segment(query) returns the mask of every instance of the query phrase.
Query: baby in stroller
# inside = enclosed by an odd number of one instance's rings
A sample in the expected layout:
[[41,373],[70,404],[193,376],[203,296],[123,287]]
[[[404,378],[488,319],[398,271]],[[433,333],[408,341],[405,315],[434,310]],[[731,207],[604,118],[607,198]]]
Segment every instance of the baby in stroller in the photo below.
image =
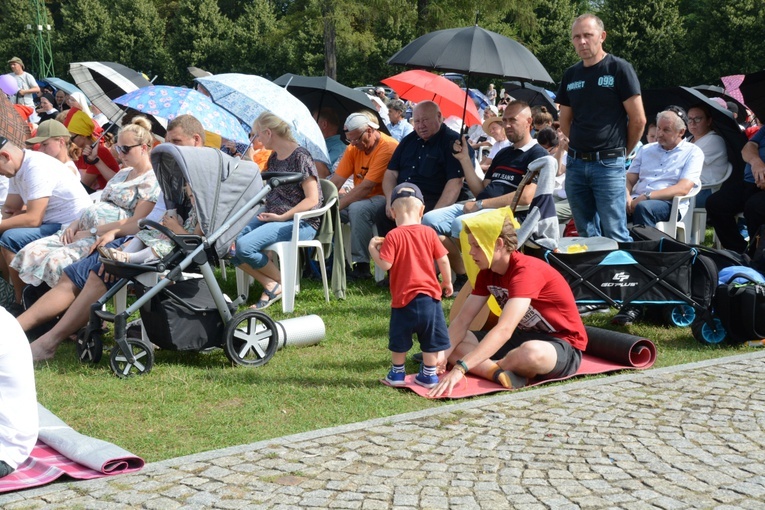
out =
[[[118,248],[98,247],[99,254],[105,259],[119,262],[135,264],[144,264],[156,262],[170,253],[176,244],[164,234],[154,229],[141,229],[134,238]],[[184,188],[185,195],[190,204],[186,220],[181,223],[175,209],[168,209],[163,216],[160,223],[176,234],[190,234],[203,235],[198,219],[194,197],[189,184],[185,183]]]

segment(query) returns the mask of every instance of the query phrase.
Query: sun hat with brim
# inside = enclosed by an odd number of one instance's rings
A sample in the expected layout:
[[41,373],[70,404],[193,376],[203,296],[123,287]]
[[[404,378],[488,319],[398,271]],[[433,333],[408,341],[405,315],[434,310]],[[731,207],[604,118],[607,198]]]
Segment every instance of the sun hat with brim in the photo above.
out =
[[351,132],[368,126],[374,129],[379,129],[379,125],[371,120],[368,116],[362,113],[352,113],[346,120],[344,124],[344,131]]
[[30,144],[34,144],[42,142],[50,138],[57,137],[70,137],[70,133],[66,126],[60,122],[54,119],[43,121],[38,127],[37,132],[35,137],[27,139],[25,143]]
[[21,65],[23,67],[24,65],[22,60],[18,57],[13,57],[6,63],[10,64],[13,63],[17,63]]
[[502,117],[497,116],[493,116],[488,118],[484,121],[484,122],[482,126],[483,131],[488,134],[489,134],[489,129],[492,123],[500,123],[500,125],[503,125],[503,121]]

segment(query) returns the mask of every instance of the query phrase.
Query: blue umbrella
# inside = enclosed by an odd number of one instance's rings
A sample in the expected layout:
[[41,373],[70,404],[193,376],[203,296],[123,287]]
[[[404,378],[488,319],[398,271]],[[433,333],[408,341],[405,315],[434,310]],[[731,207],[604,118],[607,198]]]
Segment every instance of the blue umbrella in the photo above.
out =
[[168,86],[153,86],[138,89],[116,98],[114,102],[152,116],[161,118],[169,121],[183,114],[189,114],[198,119],[206,130],[218,134],[224,139],[247,143],[248,135],[237,118],[211,101],[208,97],[192,89]]
[[250,127],[261,113],[268,111],[276,115],[289,124],[298,143],[307,149],[314,159],[329,165],[329,158],[324,138],[318,125],[305,105],[288,91],[270,81],[258,76],[232,73],[199,78],[195,80],[207,90],[215,103],[226,109]]
[[68,94],[72,94],[76,92],[83,92],[78,87],[64,80],[58,78],[52,77],[47,77],[38,81],[52,85],[56,90],[62,90]]
[[[468,91],[468,95],[477,103],[477,107],[481,109],[486,109],[490,104],[488,97],[477,89],[471,87]],[[465,88],[462,89],[465,90]]]

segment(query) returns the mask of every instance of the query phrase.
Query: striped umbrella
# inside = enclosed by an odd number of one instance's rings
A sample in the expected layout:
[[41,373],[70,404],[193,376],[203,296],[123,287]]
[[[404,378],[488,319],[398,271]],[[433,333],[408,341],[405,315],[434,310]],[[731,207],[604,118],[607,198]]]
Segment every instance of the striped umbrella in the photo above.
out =
[[140,88],[152,86],[152,83],[141,74],[121,64],[112,62],[71,62],[69,71],[76,83],[90,101],[94,104],[113,122],[119,123],[123,110],[112,101],[117,98]]

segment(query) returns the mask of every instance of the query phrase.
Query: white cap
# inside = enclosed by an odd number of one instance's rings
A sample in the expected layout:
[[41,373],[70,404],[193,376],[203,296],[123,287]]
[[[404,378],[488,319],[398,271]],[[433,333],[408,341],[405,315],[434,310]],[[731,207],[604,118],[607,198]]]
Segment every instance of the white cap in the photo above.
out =
[[358,112],[350,115],[346,120],[344,126],[344,131],[349,132],[357,130],[368,126],[374,129],[379,129],[379,125],[375,122],[371,121],[369,117],[363,113],[358,113]]

